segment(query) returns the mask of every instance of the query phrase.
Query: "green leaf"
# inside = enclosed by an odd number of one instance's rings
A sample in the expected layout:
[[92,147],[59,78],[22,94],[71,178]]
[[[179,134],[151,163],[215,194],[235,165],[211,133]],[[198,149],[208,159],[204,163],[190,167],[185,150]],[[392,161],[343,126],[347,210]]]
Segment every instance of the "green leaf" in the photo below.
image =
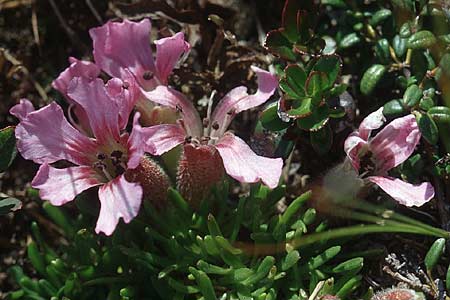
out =
[[339,56],[334,54],[335,55],[323,55],[319,57],[319,58],[312,68],[312,71],[318,71],[323,73],[326,74],[328,81],[328,85],[330,86],[334,84],[338,78],[339,75],[341,70],[342,64],[342,62]]
[[446,285],[446,289],[449,294],[450,292],[450,265],[449,265],[447,270],[445,283]]
[[319,97],[322,93],[322,91],[326,89],[329,85],[328,77],[327,77],[326,73],[319,71],[312,71],[309,75],[306,82],[306,91],[309,96]]
[[28,257],[35,270],[41,274],[39,275],[45,276],[46,274],[46,267],[44,259],[42,255],[39,251],[37,246],[35,242],[31,241],[29,245],[28,244],[27,251]]
[[6,198],[0,200],[0,216],[8,213],[12,211],[15,211],[21,208],[22,204],[18,199],[14,198]]
[[343,262],[334,267],[332,270],[333,273],[340,273],[362,268],[364,259],[361,257],[356,257]]
[[360,84],[360,88],[361,92],[365,95],[370,95],[373,91],[376,86],[383,76],[386,70],[386,67],[382,65],[378,64],[373,64],[370,68],[366,70],[361,80]]
[[292,49],[292,43],[278,30],[271,30],[267,35],[265,42],[265,47],[273,53],[283,58],[291,61],[295,61],[296,57]]
[[376,26],[382,23],[383,22],[392,15],[392,11],[384,8],[379,10],[374,14],[373,14],[369,22],[370,25],[372,26]]
[[312,99],[310,98],[302,98],[304,99],[294,101],[293,105],[295,106],[287,112],[288,115],[293,117],[302,118],[306,117],[311,114],[311,103]]
[[314,149],[319,155],[323,155],[327,153],[328,153],[331,148],[333,141],[333,135],[330,127],[327,123],[327,125],[316,131],[312,131],[310,134],[310,140],[312,145]]
[[275,132],[283,130],[289,127],[291,123],[289,122],[285,122],[280,119],[278,113],[278,107],[277,103],[273,103],[262,112],[260,118],[261,123],[264,128],[271,131]]
[[383,115],[390,117],[397,117],[402,115],[406,113],[406,110],[401,100],[399,99],[394,99],[384,104],[383,109]]
[[435,103],[433,99],[434,98],[428,97],[424,97],[420,100],[419,105],[419,106],[422,110],[427,111],[433,107],[434,107]]
[[329,116],[329,109],[327,105],[326,104],[314,109],[310,115],[304,117],[297,120],[297,125],[302,129],[312,131],[316,131],[322,128],[328,122]]
[[262,261],[258,267],[255,274],[249,277],[241,283],[244,285],[250,285],[260,281],[266,277],[273,266],[274,266],[275,262],[275,258],[271,256],[266,256]]
[[208,276],[205,272],[196,269],[192,267],[189,267],[189,271],[194,277],[197,283],[199,289],[205,300],[215,300],[217,299],[215,293],[213,285],[210,278]]
[[439,137],[439,133],[438,128],[436,124],[430,115],[426,113],[423,114],[419,112],[415,112],[415,114],[418,125],[423,137],[431,144],[433,145],[437,143]]
[[357,33],[353,32],[353,33],[348,34],[342,38],[342,39],[339,44],[339,48],[344,49],[352,47],[360,43],[361,41],[361,39]]
[[344,0],[323,0],[321,1],[322,5],[329,5],[338,8],[346,8],[347,6],[347,5]]
[[403,98],[403,103],[409,107],[413,107],[417,105],[422,97],[423,95],[423,90],[420,88],[415,84],[413,84],[408,87],[405,92]]
[[408,38],[407,43],[407,48],[414,49],[424,49],[428,48],[432,46],[437,42],[436,38],[432,32],[426,30],[422,30],[413,34],[413,35]]
[[449,108],[445,106],[437,106],[433,107],[428,110],[428,114],[438,123],[446,123],[450,124],[450,108]]
[[357,275],[348,280],[335,295],[341,299],[346,299],[348,295],[354,291],[361,283],[362,277],[361,275]]
[[435,267],[444,251],[446,240],[443,238],[438,238],[432,245],[426,255],[425,258],[424,262],[428,272],[431,272],[434,268]]
[[280,88],[291,98],[300,98],[305,96],[305,86],[307,75],[303,68],[295,64],[293,64],[286,67],[285,71],[285,75],[280,82]]
[[286,0],[285,3],[282,14],[282,25],[284,30],[283,33],[291,42],[295,43],[299,39],[298,24],[301,12],[300,11],[302,8],[299,1],[293,0]]
[[382,64],[388,64],[390,61],[389,43],[387,39],[381,39],[376,42],[374,50],[375,50],[375,54],[376,56]]
[[4,172],[11,164],[15,157],[17,153],[16,145],[16,141],[14,133],[14,127],[10,126],[0,130],[0,172]]
[[300,257],[300,255],[298,251],[296,250],[292,250],[294,251],[289,252],[283,260],[281,264],[281,267],[282,271],[286,271],[292,267],[299,261]]
[[309,270],[313,270],[318,268],[336,256],[341,250],[341,246],[334,246],[330,248],[329,248],[319,255],[310,259],[308,262],[308,268]]
[[409,22],[405,22],[401,27],[399,31],[399,34],[401,38],[409,38],[414,30],[413,25]]
[[393,40],[392,44],[395,54],[398,58],[402,58],[406,52],[406,44],[407,40],[404,38],[400,37],[400,35],[396,35]]

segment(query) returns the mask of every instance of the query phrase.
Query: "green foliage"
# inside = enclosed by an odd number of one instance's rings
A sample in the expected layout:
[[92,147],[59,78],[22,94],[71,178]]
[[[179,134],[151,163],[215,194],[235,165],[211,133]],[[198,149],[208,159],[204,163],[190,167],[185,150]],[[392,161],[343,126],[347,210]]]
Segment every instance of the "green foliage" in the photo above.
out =
[[170,190],[170,202],[165,209],[158,211],[147,201],[140,215],[129,224],[118,227],[113,236],[107,238],[94,234],[94,217],[84,212],[75,219],[69,218],[62,209],[45,203],[44,207],[48,217],[62,229],[62,238],[68,242],[54,248],[44,239],[36,222],[31,225],[33,240],[27,246],[28,259],[37,273],[37,278],[26,275],[19,266],[12,267],[8,272],[21,288],[8,294],[10,299],[197,299],[220,299],[224,297],[231,299],[306,299],[313,293],[320,295],[330,294],[344,298],[352,294],[362,283],[361,270],[364,264],[363,255],[341,252],[345,246],[343,237],[383,231],[418,233],[442,237],[447,237],[448,233],[408,218],[364,205],[360,208],[371,214],[353,211],[345,213],[354,218],[375,224],[328,230],[326,223],[317,218],[316,209],[306,207],[313,193],[307,192],[294,199],[281,214],[274,205],[283,198],[286,192],[283,185],[273,190],[260,185],[253,186],[249,195],[242,197],[236,205],[227,204],[228,187],[226,183],[213,192],[214,196],[202,203],[198,211],[193,211],[176,190]]

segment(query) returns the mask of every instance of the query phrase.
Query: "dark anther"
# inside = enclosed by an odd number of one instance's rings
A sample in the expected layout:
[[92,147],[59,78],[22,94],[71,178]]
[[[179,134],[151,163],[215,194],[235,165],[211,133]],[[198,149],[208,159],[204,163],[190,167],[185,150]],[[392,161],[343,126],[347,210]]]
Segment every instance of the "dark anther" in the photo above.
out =
[[212,128],[215,130],[218,130],[220,127],[219,123],[216,121],[212,124]]
[[93,166],[95,168],[99,168],[97,169],[103,170],[107,168],[105,167],[107,167],[105,163],[98,161],[94,163]]
[[176,111],[180,113],[184,112],[183,111],[181,107],[181,105],[180,107],[177,103],[176,107]]
[[122,157],[123,153],[122,151],[116,150],[112,152],[111,152],[110,156],[115,158],[120,159]]
[[200,142],[203,144],[207,144],[208,142],[211,138],[208,136],[204,136],[202,137]]
[[234,115],[235,114],[235,110],[233,109],[229,111],[228,110],[227,115]]
[[122,86],[124,89],[128,89],[130,85],[129,83],[125,81],[125,83],[124,81]]
[[191,143],[192,141],[192,136],[189,136],[185,137],[185,143]]
[[209,119],[208,118],[204,118],[202,124],[203,122],[203,127],[206,127],[204,128],[208,127],[209,123]]
[[102,160],[106,159],[106,155],[102,153],[98,153],[97,155],[97,159]]
[[147,71],[143,73],[143,79],[146,80],[151,80],[154,76],[154,75],[151,71]]

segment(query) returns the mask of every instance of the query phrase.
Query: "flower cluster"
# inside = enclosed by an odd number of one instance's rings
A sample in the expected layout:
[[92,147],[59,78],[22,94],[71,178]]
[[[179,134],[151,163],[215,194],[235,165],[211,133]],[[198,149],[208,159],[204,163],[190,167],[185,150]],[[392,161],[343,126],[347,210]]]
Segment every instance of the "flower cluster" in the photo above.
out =
[[[267,158],[256,155],[244,141],[226,130],[237,113],[262,104],[273,94],[277,87],[277,79],[268,72],[257,68],[252,69],[258,76],[259,85],[256,94],[248,95],[245,87],[238,87],[229,92],[217,105],[214,111],[202,121],[193,104],[184,95],[168,86],[168,77],[180,59],[190,48],[182,33],[155,41],[157,55],[153,56],[149,40],[151,24],[147,18],[139,22],[109,22],[102,26],[90,30],[95,62],[83,61],[73,58],[69,59],[70,65],[53,83],[53,87],[63,94],[69,105],[67,120],[62,108],[54,102],[36,111],[30,101],[23,99],[9,111],[20,120],[15,132],[19,151],[23,157],[41,165],[32,182],[33,187],[39,189],[41,198],[49,201],[54,205],[62,205],[73,200],[78,194],[92,187],[99,186],[98,194],[101,206],[95,231],[111,235],[121,218],[127,223],[137,216],[143,197],[155,197],[153,192],[159,188],[167,190],[170,182],[166,174],[148,170],[153,168],[145,153],[160,155],[180,144],[184,144],[184,152],[179,171],[181,186],[188,198],[204,196],[204,191],[221,178],[220,170],[224,170],[232,177],[242,182],[256,182],[261,180],[271,188],[277,186],[283,163],[280,158]],[[155,105],[171,108],[175,116],[179,111],[180,119],[174,124],[163,124],[143,128],[143,124],[151,124],[152,110]],[[106,83],[98,77],[102,71],[112,77]],[[215,176],[208,176],[208,169],[212,172]],[[128,124],[132,115],[131,131]],[[140,122],[145,118],[151,122]],[[203,192],[196,193],[195,188]]]

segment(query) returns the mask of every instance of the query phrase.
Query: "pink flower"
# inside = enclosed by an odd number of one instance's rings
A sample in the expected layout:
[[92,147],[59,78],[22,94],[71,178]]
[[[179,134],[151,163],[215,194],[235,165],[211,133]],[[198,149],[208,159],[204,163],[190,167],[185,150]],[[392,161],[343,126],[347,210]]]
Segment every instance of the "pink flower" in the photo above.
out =
[[[101,79],[90,79],[78,77],[71,80],[67,87],[67,96],[85,111],[94,138],[86,136],[72,126],[66,119],[61,108],[54,102],[36,111],[28,100],[23,99],[20,103],[12,108],[10,112],[19,118],[20,122],[16,128],[17,147],[22,156],[41,165],[32,182],[33,187],[39,189],[41,198],[49,201],[54,205],[62,205],[71,201],[81,192],[95,186],[100,186],[98,193],[101,207],[95,231],[111,235],[121,217],[127,223],[137,215],[142,200],[143,190],[140,184],[126,180],[126,172],[139,166],[142,157],[149,147],[144,141],[148,140],[151,132],[138,124],[139,113],[135,113],[131,134],[123,133],[133,106],[133,95],[122,86],[123,82],[118,79],[112,79],[105,85]],[[65,168],[57,168],[49,164],[62,160],[69,162],[73,165]]]
[[431,184],[427,182],[422,183],[419,185],[413,185],[396,178],[388,177],[387,172],[405,161],[413,152],[420,140],[421,135],[414,116],[410,115],[400,118],[395,119],[383,128],[378,134],[371,138],[371,131],[378,129],[386,122],[381,108],[365,118],[360,125],[359,130],[354,132],[346,139],[344,147],[348,158],[356,171],[368,176],[367,180],[377,185],[397,201],[402,204],[408,206],[420,206],[432,199],[434,196],[434,190]]
[[[104,25],[90,30],[90,34],[93,40],[95,64],[91,62],[79,60],[73,57],[69,58],[70,66],[66,69],[53,81],[52,86],[64,95],[70,106],[69,117],[74,113],[77,118],[77,122],[71,122],[79,129],[89,134],[93,133],[89,127],[89,121],[83,109],[72,100],[67,93],[67,89],[71,80],[76,77],[82,77],[91,81],[98,77],[102,70],[112,77],[119,78],[128,85],[135,80],[144,90],[149,90],[158,85],[167,85],[169,76],[183,54],[188,52],[190,46],[184,39],[184,35],[180,32],[171,37],[156,40],[156,56],[154,61],[149,41],[151,24],[147,18],[139,22],[134,22],[126,20],[122,22],[108,22]],[[159,116],[160,110],[156,109],[138,93],[136,93],[136,104],[142,115],[142,122],[149,124],[159,123],[161,116]]]
[[141,22],[134,22],[126,20],[120,22],[108,22],[103,26],[91,29],[90,34],[93,41],[94,57],[96,64],[104,71],[112,77],[122,78],[126,78],[127,72],[131,72],[135,76],[136,80],[143,89],[150,90],[159,85],[167,85],[168,77],[182,55],[188,52],[190,46],[184,39],[184,34],[181,32],[177,33],[171,37],[159,39],[154,42],[156,45],[156,56],[154,60],[149,41],[151,26],[150,20],[144,18]]
[[[211,115],[211,104],[208,109],[208,116],[202,121],[194,105],[184,95],[166,86],[159,86],[151,92],[144,92],[147,98],[156,103],[180,111],[181,119],[177,124],[167,124],[150,127],[153,133],[148,142],[155,146],[153,155],[160,155],[180,144],[184,143],[190,157],[202,157],[192,153],[191,147],[198,148],[198,150],[209,154],[204,156],[211,157],[214,161],[218,156],[213,153],[218,151],[226,172],[232,177],[241,182],[253,183],[260,180],[271,188],[277,187],[283,164],[282,158],[268,158],[256,155],[244,141],[230,132],[226,131],[235,115],[243,111],[260,105],[270,98],[278,86],[277,78],[268,72],[252,66],[253,71],[258,75],[258,90],[254,95],[248,95],[246,87],[242,86],[234,88],[219,102]],[[210,162],[218,170],[216,162]]]

